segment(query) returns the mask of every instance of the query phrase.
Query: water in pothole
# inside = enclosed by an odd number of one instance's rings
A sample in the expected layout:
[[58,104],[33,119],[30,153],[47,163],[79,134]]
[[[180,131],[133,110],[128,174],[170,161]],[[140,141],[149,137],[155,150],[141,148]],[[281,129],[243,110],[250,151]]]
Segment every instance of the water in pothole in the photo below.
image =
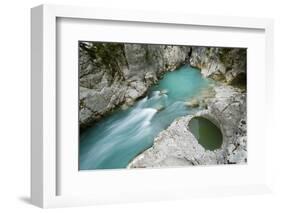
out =
[[190,120],[189,125],[190,130],[198,141],[206,150],[210,150],[212,151],[221,147],[223,139],[222,134],[219,128],[213,123],[209,120],[205,118],[201,117],[195,117]]

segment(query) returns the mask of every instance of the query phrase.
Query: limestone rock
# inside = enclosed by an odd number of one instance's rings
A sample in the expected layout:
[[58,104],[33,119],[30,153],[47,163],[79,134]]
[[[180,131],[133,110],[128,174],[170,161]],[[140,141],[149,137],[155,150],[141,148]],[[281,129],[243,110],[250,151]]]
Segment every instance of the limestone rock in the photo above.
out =
[[[153,146],[136,157],[128,166],[128,168],[159,167],[165,166],[169,167],[174,166],[203,165],[238,163],[247,163],[246,116],[246,99],[245,94],[241,93],[240,90],[230,86],[224,85],[215,86],[216,95],[213,97],[209,97],[208,104],[208,109],[199,111],[195,114],[182,117],[180,119],[176,120],[165,130],[160,133],[154,140]],[[196,116],[202,116],[210,120],[221,129],[223,137],[223,142],[221,148],[213,151],[206,150],[199,144],[197,140],[189,130],[188,125],[189,121]]]
[[191,108],[199,107],[199,100],[197,99],[193,99],[191,100],[186,102],[185,105],[188,107],[193,107]]
[[232,48],[200,47],[192,47],[192,53],[190,59],[190,65],[196,67],[200,68],[202,73],[205,77],[209,77],[215,80],[223,81],[229,84],[240,84],[245,83],[246,79],[246,49]]
[[190,165],[207,164],[216,164],[217,160],[216,153],[207,151],[198,143],[196,139],[193,135],[188,129],[187,125],[192,116],[186,116],[172,123],[168,129],[163,131],[155,138],[153,147],[147,150],[132,161],[128,166],[129,168],[146,167],[178,166]]

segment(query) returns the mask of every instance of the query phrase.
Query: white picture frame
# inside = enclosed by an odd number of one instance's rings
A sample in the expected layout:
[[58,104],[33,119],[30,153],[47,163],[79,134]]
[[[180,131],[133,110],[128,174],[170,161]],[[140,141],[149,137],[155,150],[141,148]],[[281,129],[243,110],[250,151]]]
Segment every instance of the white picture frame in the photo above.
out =
[[[262,193],[271,191],[271,182],[272,174],[270,160],[270,130],[268,127],[264,134],[265,140],[260,139],[259,143],[266,147],[266,153],[264,153],[265,163],[259,171],[265,175],[252,184],[246,181],[237,183],[200,186],[200,182],[193,182],[194,187],[190,188],[183,186],[182,190],[172,185],[167,185],[167,188],[162,190],[153,189],[151,193],[148,191],[140,193],[129,190],[122,192],[122,196],[115,194],[111,196],[107,193],[102,194],[100,188],[96,195],[86,194],[82,189],[80,194],[59,194],[59,185],[64,179],[60,179],[61,167],[58,161],[60,152],[58,152],[57,111],[58,104],[57,95],[57,90],[59,82],[57,78],[57,50],[58,46],[57,39],[58,20],[61,18],[71,20],[75,19],[84,20],[116,21],[120,24],[128,22],[135,23],[152,23],[156,26],[166,26],[166,28],[177,26],[196,26],[204,28],[219,29],[225,29],[230,32],[233,30],[256,30],[263,33],[262,41],[264,41],[264,52],[263,57],[264,67],[261,72],[267,78],[259,80],[264,81],[266,87],[260,89],[266,95],[264,100],[269,112],[266,116],[264,122],[268,125],[270,122],[271,116],[272,99],[269,91],[273,87],[272,83],[273,73],[273,21],[269,19],[246,18],[236,17],[226,17],[180,14],[167,14],[159,12],[137,11],[127,11],[107,9],[66,6],[42,5],[31,9],[31,30],[32,82],[31,95],[32,99],[31,108],[32,115],[31,122],[31,199],[32,203],[43,208],[52,207],[87,205],[102,203],[127,202],[136,202],[146,200],[156,200],[175,199],[191,197],[204,196]],[[148,178],[158,173],[165,176],[168,170],[154,170],[150,172],[131,170],[127,178],[140,178],[136,176],[144,176]],[[175,174],[180,175],[185,168],[174,169]],[[240,171],[247,171],[247,167],[240,168],[238,167],[231,167]],[[205,168],[210,172],[216,171],[216,168]],[[118,177],[122,179],[122,173],[115,173]],[[108,171],[103,171],[100,173],[105,173]],[[74,188],[69,190],[78,190]]]

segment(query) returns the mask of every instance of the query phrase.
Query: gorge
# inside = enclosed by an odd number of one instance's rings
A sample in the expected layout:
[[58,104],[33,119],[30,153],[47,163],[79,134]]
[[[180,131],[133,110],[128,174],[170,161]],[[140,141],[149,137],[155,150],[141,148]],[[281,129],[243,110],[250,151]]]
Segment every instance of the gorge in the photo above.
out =
[[[79,108],[80,137],[79,150],[79,170],[126,168],[142,168],[172,166],[222,164],[247,163],[246,128],[246,49],[163,45],[84,42],[79,42],[79,49],[79,83],[80,87]],[[208,149],[208,145],[202,146],[199,138],[192,129],[191,125],[195,119],[207,120],[206,130],[213,128],[209,133],[213,134],[216,128],[218,132],[214,140],[220,140],[215,148]]]

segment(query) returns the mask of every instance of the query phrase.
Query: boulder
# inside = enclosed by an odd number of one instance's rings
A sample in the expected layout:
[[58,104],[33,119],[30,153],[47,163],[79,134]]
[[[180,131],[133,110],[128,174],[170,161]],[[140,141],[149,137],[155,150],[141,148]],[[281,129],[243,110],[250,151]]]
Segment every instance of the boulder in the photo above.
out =
[[192,100],[185,102],[185,105],[188,107],[194,108],[199,107],[199,100],[197,99],[192,99]]

